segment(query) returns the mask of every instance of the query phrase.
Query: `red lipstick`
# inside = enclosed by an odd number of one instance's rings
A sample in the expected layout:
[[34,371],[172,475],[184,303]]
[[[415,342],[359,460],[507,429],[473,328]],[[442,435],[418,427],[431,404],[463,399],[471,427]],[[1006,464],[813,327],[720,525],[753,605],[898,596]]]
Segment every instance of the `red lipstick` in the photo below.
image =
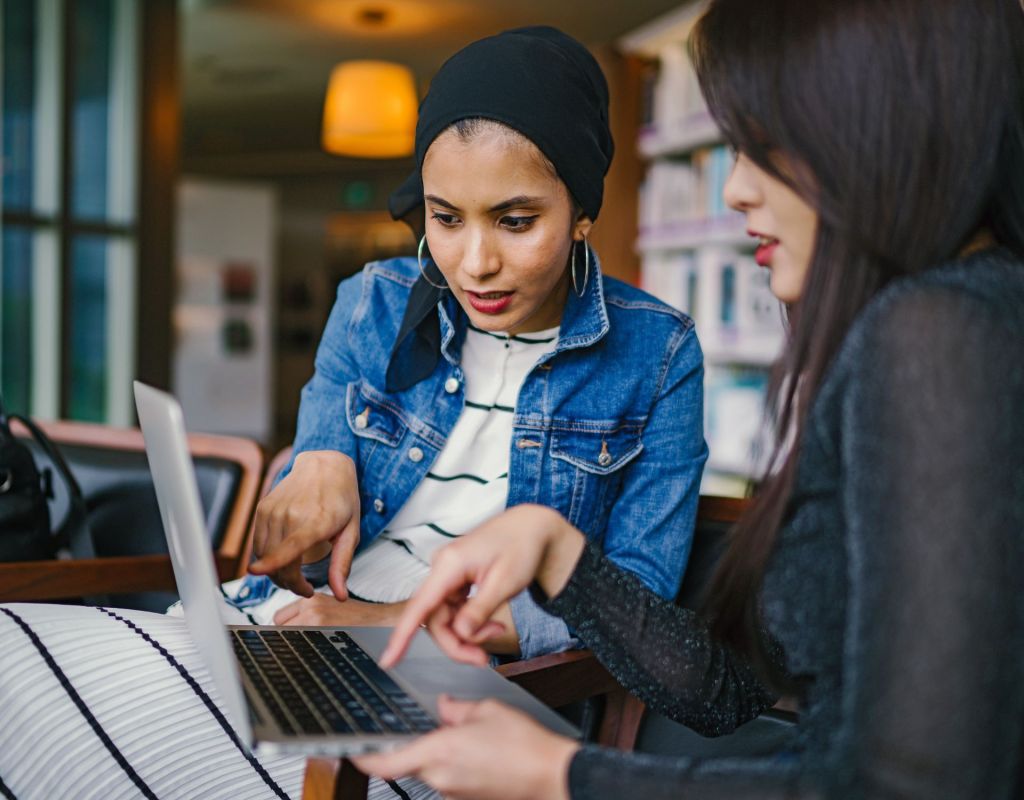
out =
[[466,290],[466,294],[470,305],[478,312],[490,315],[494,315],[502,313],[508,307],[512,300],[514,292],[491,292],[479,293]]
[[751,230],[746,231],[750,236],[761,240],[760,245],[756,248],[754,256],[756,263],[762,267],[766,267],[770,266],[771,259],[776,249],[779,244],[779,240]]
[[778,240],[768,244],[761,244],[755,251],[754,257],[757,264],[763,267],[770,266],[771,259],[778,245]]

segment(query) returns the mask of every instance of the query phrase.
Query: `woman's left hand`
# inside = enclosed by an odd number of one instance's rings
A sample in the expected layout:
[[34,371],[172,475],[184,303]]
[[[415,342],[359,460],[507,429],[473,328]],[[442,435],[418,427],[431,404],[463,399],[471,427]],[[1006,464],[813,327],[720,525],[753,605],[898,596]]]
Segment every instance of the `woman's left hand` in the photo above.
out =
[[274,616],[274,625],[332,626],[346,626],[355,627],[368,626],[391,627],[396,623],[404,606],[404,603],[373,603],[352,599],[340,601],[332,595],[319,592],[308,598],[301,598],[278,610]]
[[569,797],[568,784],[569,765],[580,745],[573,740],[554,734],[522,713],[496,701],[461,701],[442,696],[439,701],[440,717],[445,726],[416,740],[408,746],[393,752],[360,756],[351,759],[361,771],[387,779],[414,776],[432,786],[447,798],[483,800],[565,800]]

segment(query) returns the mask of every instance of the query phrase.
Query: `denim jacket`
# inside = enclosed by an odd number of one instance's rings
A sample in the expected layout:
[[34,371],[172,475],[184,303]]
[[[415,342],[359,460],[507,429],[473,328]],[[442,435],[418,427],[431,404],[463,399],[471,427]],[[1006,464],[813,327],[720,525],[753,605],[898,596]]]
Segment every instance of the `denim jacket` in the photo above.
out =
[[[706,447],[703,436],[702,356],[690,318],[617,279],[603,278],[596,263],[582,299],[570,291],[555,351],[541,359],[522,384],[516,406],[510,457],[508,506],[534,502],[556,509],[618,564],[636,574],[654,591],[667,598],[675,595],[689,554]],[[459,358],[468,318],[448,292],[439,303],[442,357],[431,376],[403,391],[391,394],[384,389],[389,358],[418,269],[414,258],[399,258],[368,264],[361,273],[341,283],[316,356],[315,374],[302,391],[294,453],[325,449],[345,452],[357,465],[361,506],[361,549],[376,539],[425,476],[464,408],[464,383]],[[526,591],[510,604],[523,658],[568,648],[575,643],[564,622],[541,611]]]

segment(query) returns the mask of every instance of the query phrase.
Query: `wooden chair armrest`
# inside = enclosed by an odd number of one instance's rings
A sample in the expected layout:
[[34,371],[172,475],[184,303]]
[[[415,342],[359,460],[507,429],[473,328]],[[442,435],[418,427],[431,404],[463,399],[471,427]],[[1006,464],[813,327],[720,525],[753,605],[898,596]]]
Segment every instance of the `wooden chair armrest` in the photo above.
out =
[[618,690],[620,686],[589,650],[573,650],[544,655],[531,659],[513,662],[496,667],[499,673],[535,696],[546,705],[555,708]]
[[367,797],[369,778],[361,772],[347,759],[309,758],[307,762],[302,796],[303,800],[363,800]]
[[[92,595],[126,593],[154,590],[177,590],[169,556],[157,554],[74,560],[58,560],[0,563],[0,602],[10,602],[66,599]],[[221,581],[230,580],[235,570],[235,558],[218,556],[216,560],[218,576]]]

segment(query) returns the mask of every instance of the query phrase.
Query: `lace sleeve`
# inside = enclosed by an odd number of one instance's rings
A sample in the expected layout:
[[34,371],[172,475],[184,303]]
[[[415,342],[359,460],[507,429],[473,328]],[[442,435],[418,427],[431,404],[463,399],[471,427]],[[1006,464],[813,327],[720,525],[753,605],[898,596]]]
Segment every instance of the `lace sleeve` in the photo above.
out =
[[711,639],[703,620],[692,611],[677,606],[650,591],[636,577],[621,570],[601,554],[596,546],[588,544],[566,588],[546,606],[563,618],[621,684],[654,709],[708,736],[722,735],[753,718],[775,701],[774,695],[763,687],[750,666]]

